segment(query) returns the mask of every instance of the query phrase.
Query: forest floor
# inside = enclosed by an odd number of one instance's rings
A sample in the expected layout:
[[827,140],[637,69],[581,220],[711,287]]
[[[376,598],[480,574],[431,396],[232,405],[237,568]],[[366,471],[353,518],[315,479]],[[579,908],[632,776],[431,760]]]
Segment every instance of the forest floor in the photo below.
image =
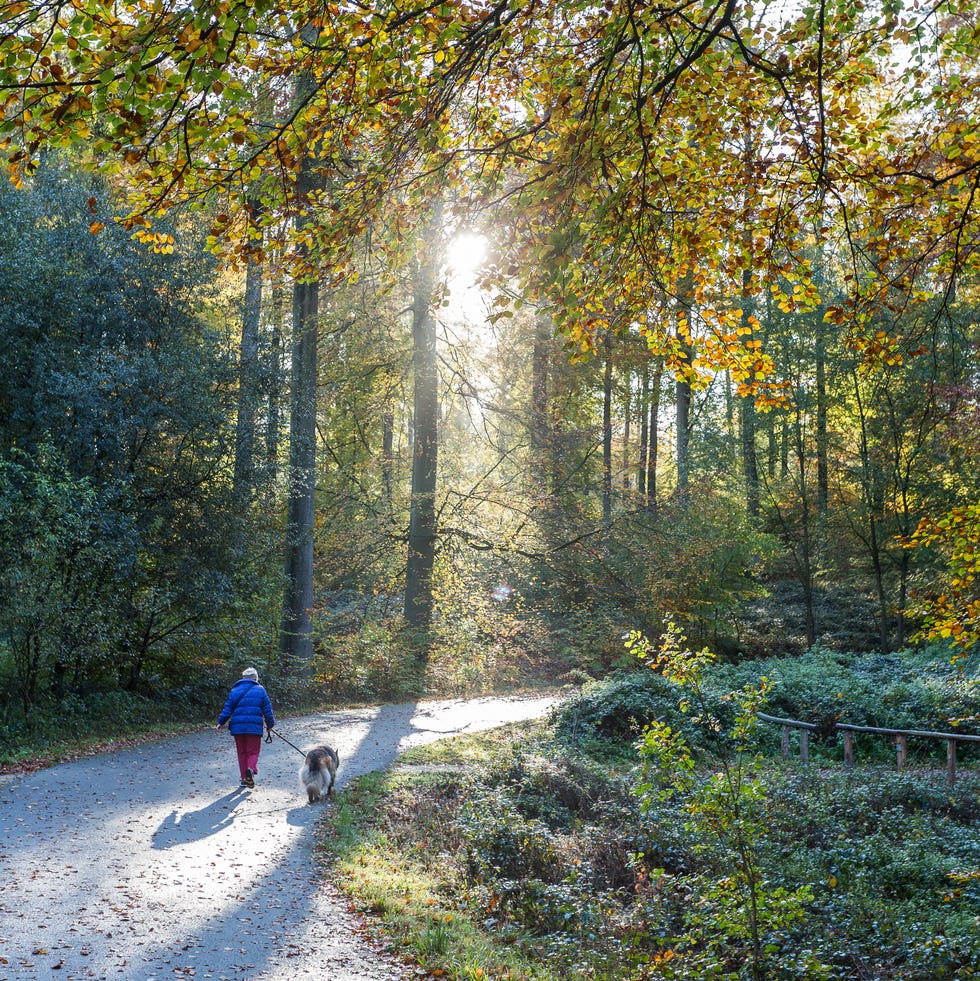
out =
[[423,702],[280,719],[277,729],[285,737],[263,746],[255,790],[241,789],[231,737],[211,729],[1,779],[0,802],[0,981],[35,979],[155,981],[180,977],[274,981],[329,977],[336,981],[390,981],[417,973],[374,948],[346,900],[325,881],[314,850],[314,829],[328,807],[309,805],[296,777],[303,754],[284,740],[304,748],[325,742],[338,748],[341,761],[337,789],[356,776],[389,766],[404,749],[465,732],[470,733],[546,714],[556,698],[541,696]]

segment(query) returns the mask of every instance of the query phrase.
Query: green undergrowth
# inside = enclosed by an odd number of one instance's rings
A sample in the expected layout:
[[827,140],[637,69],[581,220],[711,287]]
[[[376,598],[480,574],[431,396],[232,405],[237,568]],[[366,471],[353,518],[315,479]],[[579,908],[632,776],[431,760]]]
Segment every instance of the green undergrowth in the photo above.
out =
[[[726,735],[732,703],[712,689],[701,712],[679,710],[678,690],[658,678],[648,688],[635,676],[594,685],[572,698],[551,719],[446,741],[409,752],[392,771],[360,778],[341,794],[320,841],[332,875],[398,954],[435,976],[457,979],[632,981],[933,981],[980,977],[980,780],[972,763],[962,769],[952,789],[928,761],[903,774],[872,757],[851,771],[828,759],[805,768],[797,759],[784,763],[750,725],[734,742]],[[651,721],[682,737],[689,751],[656,756],[641,736]],[[826,682],[826,692],[838,688],[844,671]]]

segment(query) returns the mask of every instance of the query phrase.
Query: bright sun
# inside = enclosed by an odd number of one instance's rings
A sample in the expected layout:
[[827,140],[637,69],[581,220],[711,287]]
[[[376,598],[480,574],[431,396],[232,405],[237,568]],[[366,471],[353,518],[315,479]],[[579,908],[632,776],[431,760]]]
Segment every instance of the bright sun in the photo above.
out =
[[455,236],[449,243],[447,251],[447,264],[456,275],[463,277],[471,277],[479,268],[486,258],[487,248],[487,241],[483,236],[475,233],[465,232]]

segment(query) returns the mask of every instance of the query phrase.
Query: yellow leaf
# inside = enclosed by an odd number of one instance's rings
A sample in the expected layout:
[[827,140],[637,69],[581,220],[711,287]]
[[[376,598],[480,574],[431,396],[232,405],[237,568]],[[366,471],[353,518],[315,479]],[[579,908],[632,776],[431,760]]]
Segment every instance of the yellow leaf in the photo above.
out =
[[89,230],[90,234],[95,235],[101,232],[105,228],[104,224],[98,221],[92,221],[89,226]]

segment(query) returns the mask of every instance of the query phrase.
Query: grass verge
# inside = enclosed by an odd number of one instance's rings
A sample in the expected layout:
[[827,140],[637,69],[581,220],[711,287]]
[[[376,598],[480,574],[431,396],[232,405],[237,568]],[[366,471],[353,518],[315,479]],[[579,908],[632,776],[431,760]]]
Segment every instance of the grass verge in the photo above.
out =
[[531,725],[509,726],[476,735],[455,738],[408,751],[392,771],[365,775],[352,783],[338,799],[329,824],[322,830],[319,844],[337,882],[359,911],[369,914],[392,950],[435,976],[461,981],[550,981],[554,976],[528,957],[511,937],[504,941],[485,930],[471,910],[471,892],[455,866],[460,841],[457,824],[461,799],[474,776],[509,752],[512,745],[537,727]]

